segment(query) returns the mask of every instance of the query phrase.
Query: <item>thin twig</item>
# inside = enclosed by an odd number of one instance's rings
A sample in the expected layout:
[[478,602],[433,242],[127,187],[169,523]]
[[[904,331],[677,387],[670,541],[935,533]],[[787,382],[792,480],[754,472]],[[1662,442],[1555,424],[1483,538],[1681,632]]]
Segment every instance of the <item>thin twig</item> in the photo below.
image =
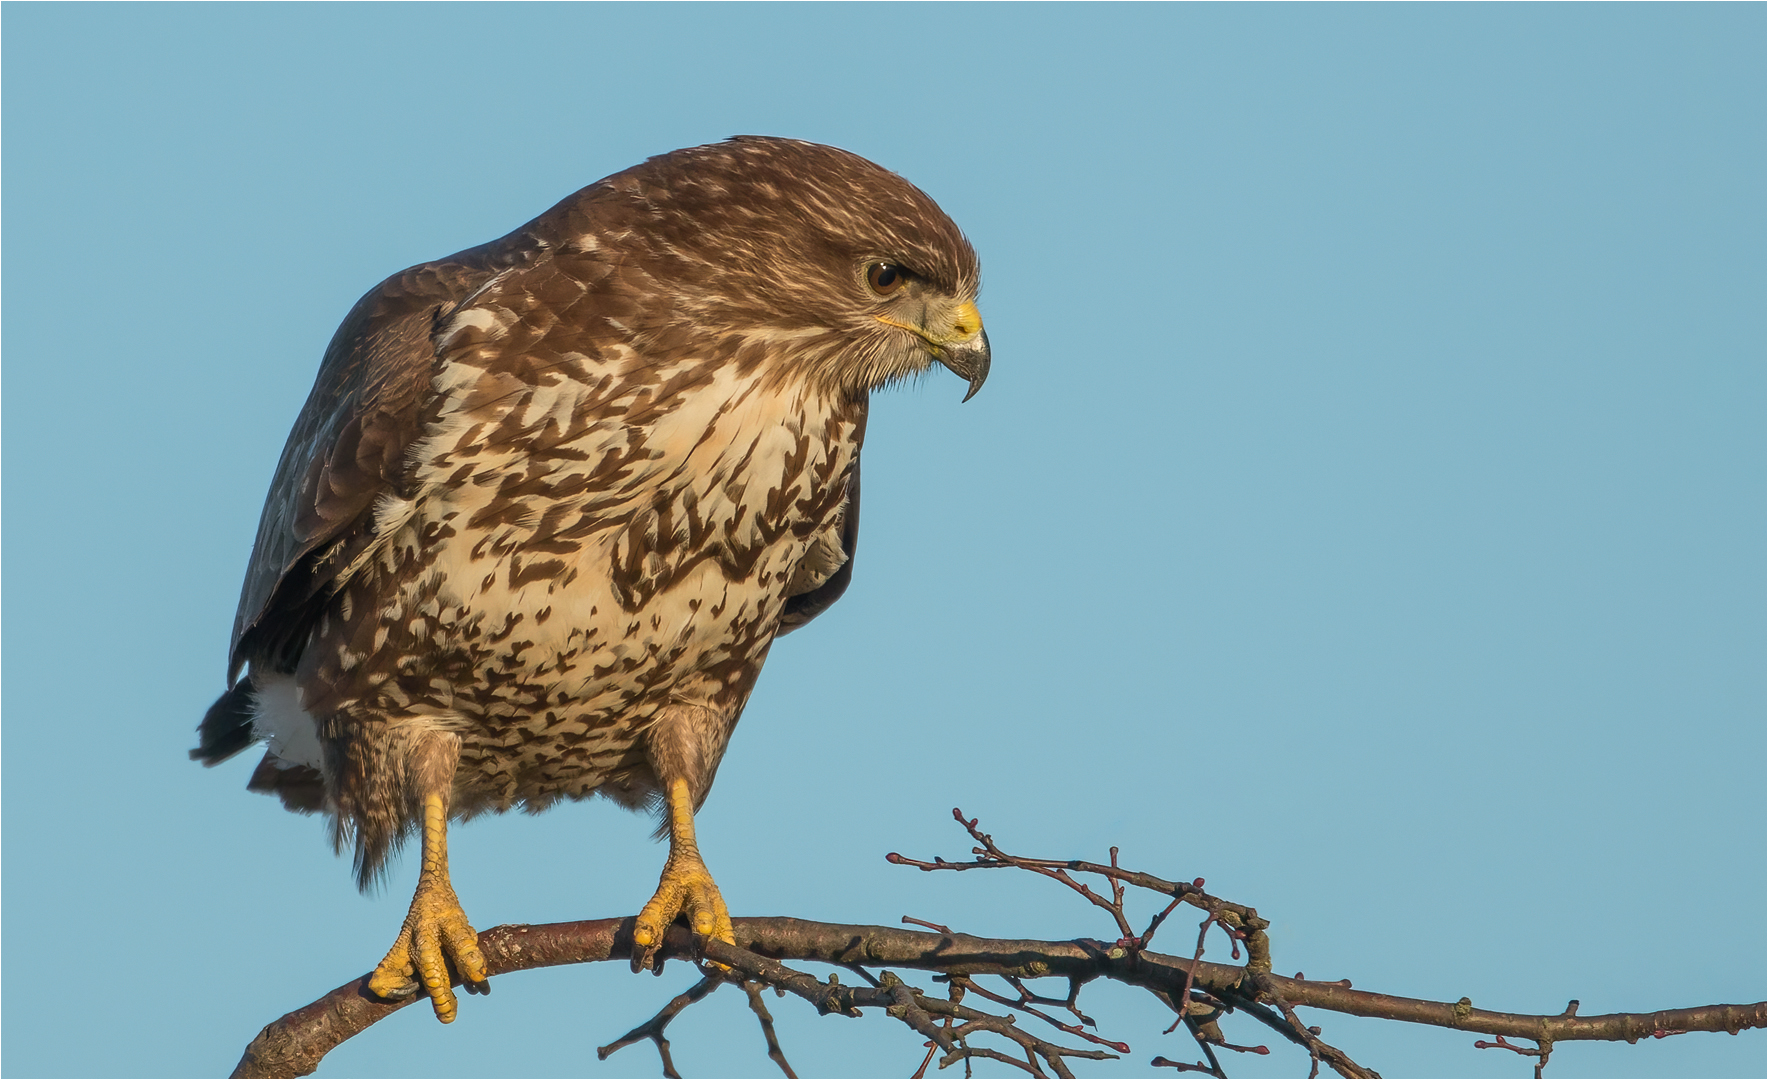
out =
[[679,1079],[669,1051],[669,1043],[665,1035],[665,1029],[682,1011],[715,991],[723,981],[719,976],[707,976],[685,991],[673,998],[650,1019],[613,1042],[597,1049],[598,1060],[605,1060],[612,1054],[625,1047],[647,1039],[653,1042],[660,1056],[665,1077]]
[[1107,1046],[1122,1054],[1130,1053],[1131,1049],[1127,1044],[1102,1038],[1085,1031],[1081,1026],[1063,1023],[1034,1007],[1029,996],[1022,991],[1020,999],[1014,1000],[996,994],[962,975],[952,976],[954,981],[962,979],[967,988],[996,1003],[1023,1010],[1064,1032],[1097,1044]]
[[1226,1074],[1205,1031],[1205,1025],[1200,1019],[1187,1014],[1184,1019],[1188,1031],[1205,1055],[1209,1068],[1209,1072],[1220,1080],[1225,1080]]
[[1535,1058],[1534,1073],[1536,1080],[1542,1080],[1545,1067],[1552,1051],[1553,1045],[1550,1040],[1540,1043],[1534,1047],[1520,1046],[1507,1042],[1501,1034],[1494,1043],[1477,1039],[1473,1045],[1477,1049],[1506,1049],[1521,1055]]
[[1155,1067],[1169,1067],[1181,1072],[1197,1072],[1219,1077],[1223,1075],[1219,1071],[1201,1063],[1191,1064],[1172,1060],[1158,1055],[1149,1063]]
[[925,1077],[927,1067],[932,1061],[934,1055],[938,1049],[938,1045],[930,1040],[925,1043],[927,1052],[917,1069],[911,1075],[911,1080],[921,1080]]
[[904,915],[901,919],[902,923],[907,924],[918,925],[940,933],[949,937],[954,933],[948,926]]
[[1319,1064],[1323,1061],[1343,1077],[1368,1078],[1379,1077],[1378,1073],[1359,1065],[1341,1050],[1320,1039],[1321,1028],[1304,1025],[1290,1003],[1281,996],[1267,991],[1265,995],[1279,1010],[1296,1040],[1308,1050],[1311,1063],[1310,1080],[1318,1075]]
[[743,986],[748,998],[750,1007],[756,1016],[764,1036],[769,1057],[789,1080],[796,1080],[797,1074],[793,1071],[782,1050],[777,1038],[773,1019],[762,997],[763,984],[758,982],[745,982]]
[[[975,1031],[990,1031],[1021,1045],[1035,1072],[1040,1057],[1060,1076],[1069,1076],[1062,1058],[1106,1059],[1116,1055],[1061,1046],[1044,1041],[1018,1027],[1012,1016],[998,1017],[950,1001],[925,996],[886,970],[882,975],[880,987],[846,987],[831,977],[827,983],[744,949],[713,940],[704,941],[705,958],[808,1000],[821,1012],[855,1016],[865,1007],[884,1007],[884,1011],[948,1051],[942,1065],[982,1052],[982,1048],[952,1045]],[[934,1022],[933,1015],[948,1016],[963,1023],[958,1028],[942,1028]]]

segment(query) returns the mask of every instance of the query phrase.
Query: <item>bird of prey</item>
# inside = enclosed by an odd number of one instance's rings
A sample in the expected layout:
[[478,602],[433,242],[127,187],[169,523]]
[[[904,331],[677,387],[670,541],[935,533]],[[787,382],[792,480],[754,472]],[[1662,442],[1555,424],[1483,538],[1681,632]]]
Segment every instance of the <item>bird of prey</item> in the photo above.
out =
[[420,878],[401,932],[368,984],[382,997],[426,992],[440,1021],[455,1017],[450,965],[470,989],[485,989],[488,969],[450,881],[445,839],[449,819],[602,794],[630,807],[660,806],[670,846],[658,888],[635,922],[634,970],[652,960],[668,924],[683,913],[694,932],[732,942],[729,912],[695,844],[694,821],[774,638],[807,623],[841,596],[851,575],[858,527],[861,453],[870,391],[943,364],[977,392],[991,357],[976,303],[980,266],[966,237],[926,194],[897,175],[842,149],[776,138],[742,137],[662,155],[588,186],[499,240],[397,273],[361,298],[333,337],[271,482],[234,625],[226,691],[203,717],[193,757],[212,765],[260,741],[269,744],[248,788],[277,794],[291,810],[329,814],[337,848],[353,843],[359,884],[368,885],[402,837],[421,836]]

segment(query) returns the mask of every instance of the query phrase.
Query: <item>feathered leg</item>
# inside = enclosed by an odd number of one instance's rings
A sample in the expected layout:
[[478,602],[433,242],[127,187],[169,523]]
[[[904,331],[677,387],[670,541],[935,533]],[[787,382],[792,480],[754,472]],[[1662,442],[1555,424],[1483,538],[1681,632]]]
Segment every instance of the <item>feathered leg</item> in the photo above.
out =
[[[421,814],[422,862],[417,888],[396,943],[370,976],[369,991],[386,999],[408,996],[420,987],[430,998],[438,1020],[447,1024],[455,1018],[458,1003],[451,987],[450,961],[469,992],[488,992],[488,970],[473,930],[450,883],[447,853],[448,794],[459,744],[449,737],[446,755],[437,753],[437,740],[426,740],[425,751],[409,774],[417,783]],[[437,768],[439,756],[448,757],[446,769]]]
[[699,706],[672,705],[662,711],[647,737],[652,769],[664,791],[670,851],[656,891],[635,922],[632,970],[650,966],[668,925],[684,911],[694,932],[734,944],[734,933],[728,909],[698,850],[693,820],[695,808],[710,786],[730,728],[715,711]]

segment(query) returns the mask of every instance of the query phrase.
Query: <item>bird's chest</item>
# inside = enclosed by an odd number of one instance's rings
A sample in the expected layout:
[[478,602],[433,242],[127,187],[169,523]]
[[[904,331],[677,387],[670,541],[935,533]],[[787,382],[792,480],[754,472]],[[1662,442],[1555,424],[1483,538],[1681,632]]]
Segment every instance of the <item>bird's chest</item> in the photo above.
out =
[[715,371],[688,380],[687,390],[615,393],[616,388],[569,380],[492,395],[470,386],[419,449],[421,487],[381,560],[399,582],[378,632],[406,639],[405,650],[431,654],[459,712],[589,728],[679,699],[740,708],[779,623],[788,584],[813,541],[839,526],[848,481],[863,429],[863,405],[855,408],[797,388],[768,387],[759,379]]

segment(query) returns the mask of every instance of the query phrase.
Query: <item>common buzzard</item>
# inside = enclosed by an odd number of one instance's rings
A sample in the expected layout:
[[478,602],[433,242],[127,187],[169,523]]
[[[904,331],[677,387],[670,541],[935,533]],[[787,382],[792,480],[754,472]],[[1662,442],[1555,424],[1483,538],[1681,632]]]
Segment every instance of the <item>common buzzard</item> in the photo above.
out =
[[977,309],[978,260],[962,233],[928,196],[897,175],[841,149],[775,138],[746,137],[662,155],[588,186],[500,240],[397,273],[358,301],[333,338],[271,482],[236,616],[225,692],[204,717],[194,758],[213,765],[261,740],[269,746],[248,787],[277,794],[290,809],[329,814],[338,847],[354,842],[358,883],[369,883],[403,835],[421,834],[422,867],[407,919],[369,986],[384,997],[425,991],[443,1023],[456,1014],[448,964],[475,990],[488,970],[449,880],[445,830],[451,818],[601,793],[631,807],[661,803],[670,845],[659,887],[636,921],[634,968],[652,960],[668,923],[684,912],[696,933],[732,940],[728,911],[696,847],[693,822],[774,638],[808,622],[840,596],[850,577],[858,529],[860,461],[870,391],[942,363],[978,390],[991,358]]

